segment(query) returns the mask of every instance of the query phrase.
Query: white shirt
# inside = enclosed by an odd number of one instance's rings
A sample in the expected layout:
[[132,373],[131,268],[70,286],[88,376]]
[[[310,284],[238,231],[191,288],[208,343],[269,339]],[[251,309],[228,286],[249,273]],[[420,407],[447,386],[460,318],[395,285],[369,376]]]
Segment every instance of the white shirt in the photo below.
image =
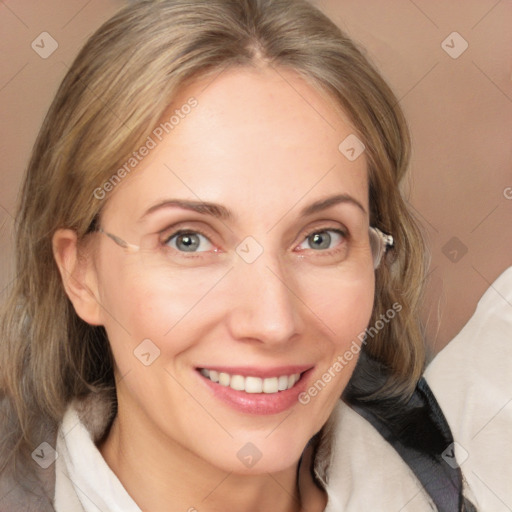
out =
[[[466,494],[480,512],[512,512],[512,266],[489,287],[479,302],[475,313],[463,329],[426,369],[425,376],[449,423],[455,440],[455,455],[467,483]],[[431,512],[435,507],[415,476],[398,454],[366,420],[340,401],[333,412],[335,431],[327,484],[328,504],[325,512],[358,512],[370,510],[381,512]],[[55,508],[57,512],[142,512],[106,463],[95,445],[91,434],[80,420],[76,408],[69,407],[58,434],[56,450],[59,455],[56,462]]]

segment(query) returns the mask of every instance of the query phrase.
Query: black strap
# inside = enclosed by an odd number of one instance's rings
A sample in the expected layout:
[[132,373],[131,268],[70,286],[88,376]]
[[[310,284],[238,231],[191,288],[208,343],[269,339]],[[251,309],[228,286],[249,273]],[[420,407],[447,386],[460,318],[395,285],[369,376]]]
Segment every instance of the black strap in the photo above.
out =
[[[412,470],[427,492],[440,512],[476,512],[474,505],[463,496],[463,480],[460,468],[455,462],[453,447],[454,440],[451,431],[444,415],[425,379],[421,378],[412,397],[405,403],[391,399],[387,401],[369,401],[357,399],[358,378],[356,374],[347,391],[345,399],[353,409],[370,422],[395,449]],[[374,371],[380,372],[380,379],[373,371],[372,380],[375,385],[384,378],[381,364],[370,361],[368,357],[363,355],[365,370],[369,370],[368,363]]]

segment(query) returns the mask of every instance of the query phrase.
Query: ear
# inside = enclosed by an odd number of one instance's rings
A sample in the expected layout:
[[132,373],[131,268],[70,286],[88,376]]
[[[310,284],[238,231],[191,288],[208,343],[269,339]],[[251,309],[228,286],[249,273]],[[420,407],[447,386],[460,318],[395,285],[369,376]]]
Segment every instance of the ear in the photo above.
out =
[[93,325],[102,325],[102,310],[99,299],[97,274],[92,257],[86,250],[79,252],[77,237],[75,231],[68,229],[58,229],[52,239],[53,254],[60,272],[65,291],[79,317],[86,322]]

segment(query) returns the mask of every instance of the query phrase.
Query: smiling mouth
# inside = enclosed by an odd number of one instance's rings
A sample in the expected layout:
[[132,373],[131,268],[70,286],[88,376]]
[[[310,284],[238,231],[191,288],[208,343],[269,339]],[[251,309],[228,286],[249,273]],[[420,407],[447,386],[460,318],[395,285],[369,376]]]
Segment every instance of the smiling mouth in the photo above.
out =
[[260,393],[275,394],[292,388],[300,379],[302,373],[296,373],[266,378],[262,378],[253,376],[245,376],[216,371],[205,368],[201,368],[199,371],[207,379],[222,386],[229,387],[234,390],[252,394]]

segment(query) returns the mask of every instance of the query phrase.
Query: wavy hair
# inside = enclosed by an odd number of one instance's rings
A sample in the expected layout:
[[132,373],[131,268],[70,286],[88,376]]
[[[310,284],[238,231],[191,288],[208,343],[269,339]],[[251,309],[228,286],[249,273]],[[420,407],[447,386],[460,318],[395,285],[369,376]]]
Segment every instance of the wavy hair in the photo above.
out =
[[271,66],[277,69],[293,69],[320,91],[328,94],[349,117],[358,136],[364,142],[368,167],[371,224],[394,236],[396,247],[376,271],[376,289],[371,326],[397,303],[403,307],[398,315],[364,343],[363,351],[389,369],[389,376],[381,388],[372,391],[372,398],[409,398],[423,370],[425,355],[418,310],[425,270],[423,238],[400,193],[400,184],[409,162],[410,140],[407,126],[396,97],[361,49],[321,12],[304,0],[143,0],[127,6],[100,27],[81,50],[63,80],[41,128],[25,175],[17,217],[15,253],[16,276],[1,314],[0,395],[8,429],[0,444],[0,471],[17,455],[28,455],[40,442],[43,428],[57,428],[71,399],[104,390],[111,394],[115,388],[112,357],[104,328],[87,324],[78,317],[64,291],[52,250],[52,236],[58,228],[72,228],[81,240],[92,228],[108,198],[100,202],[94,194],[147,138],[179,90],[199,76],[217,73],[229,67]]

